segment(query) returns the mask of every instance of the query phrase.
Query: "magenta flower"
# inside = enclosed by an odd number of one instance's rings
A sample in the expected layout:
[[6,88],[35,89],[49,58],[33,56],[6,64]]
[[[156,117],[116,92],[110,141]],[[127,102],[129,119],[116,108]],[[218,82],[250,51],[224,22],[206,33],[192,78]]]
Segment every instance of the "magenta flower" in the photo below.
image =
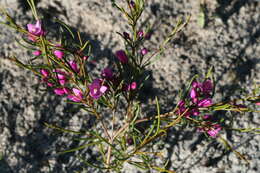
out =
[[205,95],[209,95],[210,93],[213,89],[213,85],[211,81],[211,80],[208,79],[202,83],[201,88],[203,94]]
[[62,88],[56,88],[55,90],[54,88],[54,93],[57,95],[64,95],[65,93],[64,89]]
[[[178,109],[176,111],[177,114],[180,115],[181,115],[186,111],[185,102],[186,101],[182,100],[180,101],[179,101],[178,105]],[[187,117],[191,116],[190,115],[190,112],[186,112],[184,116]]]
[[69,89],[65,87],[66,88],[63,88],[65,94],[69,94],[71,92],[70,89]]
[[131,90],[135,90],[137,87],[137,83],[136,82],[132,82],[130,86]]
[[122,91],[128,91],[135,90],[137,87],[137,83],[135,82],[130,83],[132,84],[124,84],[122,89],[124,90]]
[[57,76],[57,78],[61,80],[65,80],[66,78],[66,76],[62,74],[58,73]]
[[148,51],[146,48],[142,48],[144,49],[141,49],[140,53],[144,56],[145,55],[149,52]]
[[193,103],[196,104],[198,103],[198,91],[197,93],[196,88],[192,88],[190,92],[190,96],[192,100]]
[[205,132],[210,136],[214,138],[218,137],[217,136],[217,135],[221,129],[221,126],[218,124],[211,125],[211,124],[209,121],[208,124],[210,127],[199,127],[198,130],[200,132]]
[[59,59],[62,59],[64,55],[64,52],[63,52],[59,50],[56,50],[53,52],[55,56]]
[[69,99],[75,102],[79,102],[83,99],[83,95],[81,91],[82,90],[76,89],[78,88],[73,88],[72,90],[72,94],[68,95],[68,99]]
[[34,35],[35,36],[43,36],[45,33],[41,24],[41,21],[37,20],[36,23],[37,24],[27,24],[27,28],[30,34]]
[[212,105],[212,99],[208,98],[204,98],[206,99],[203,99],[197,102],[199,103],[197,104],[199,108],[200,107],[207,107]]
[[193,99],[197,98],[198,96],[197,92],[195,88],[192,88],[190,92],[190,97]]
[[192,82],[192,87],[195,88],[199,88],[201,85],[199,82],[195,81]]
[[120,62],[124,64],[128,62],[128,58],[124,50],[120,50],[116,52],[116,56]]
[[78,73],[80,70],[78,67],[78,66],[76,62],[77,61],[72,60],[68,62],[70,63],[69,64],[71,68],[72,68],[74,72]]
[[139,38],[142,38],[144,35],[144,33],[141,29],[137,34]]
[[67,81],[67,79],[59,79],[59,84],[61,85],[65,85]]
[[46,78],[49,76],[49,71],[45,69],[41,69],[40,71],[42,75]]
[[202,83],[195,81],[192,82],[192,87],[190,93],[190,97],[192,101],[196,106],[201,107],[207,107],[212,105],[212,101],[210,97],[209,99],[210,93],[211,91],[212,93],[213,85],[211,81],[211,80],[208,79]]
[[108,87],[103,85],[102,82],[102,80],[100,79],[96,79],[91,83],[93,84],[89,85],[90,95],[92,98],[97,99],[101,97],[108,89]]
[[198,116],[200,113],[198,108],[195,108],[191,110],[190,113],[191,114],[195,116]]
[[33,55],[38,56],[40,56],[42,52],[39,50],[37,50],[33,52]]
[[208,128],[207,132],[211,137],[216,138],[217,136],[217,135],[221,129],[221,126],[218,124],[213,125],[209,130]]
[[60,84],[61,85],[65,85],[65,84],[67,81],[67,74],[64,72],[58,69],[54,69],[53,71],[55,72],[55,76]]
[[47,86],[52,87],[54,86],[54,84],[50,82],[47,82]]
[[202,94],[206,96],[208,96],[213,89],[213,84],[211,80],[208,79],[202,83],[195,81],[192,83],[192,87],[196,90],[198,90]]
[[110,68],[106,68],[102,70],[101,75],[102,77],[108,79],[112,79],[113,77],[113,73],[111,69]]

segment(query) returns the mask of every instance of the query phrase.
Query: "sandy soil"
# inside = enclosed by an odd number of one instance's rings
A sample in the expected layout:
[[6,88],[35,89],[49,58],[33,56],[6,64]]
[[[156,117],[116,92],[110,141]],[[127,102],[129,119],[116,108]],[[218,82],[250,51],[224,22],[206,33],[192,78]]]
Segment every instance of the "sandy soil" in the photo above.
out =
[[[191,21],[185,30],[176,36],[162,58],[150,67],[147,73],[151,74],[151,81],[145,91],[147,104],[158,94],[163,111],[171,110],[174,106],[178,90],[195,74],[203,75],[211,66],[215,66],[215,75],[217,84],[215,101],[230,99],[231,94],[241,95],[241,89],[250,90],[255,82],[260,83],[260,22],[260,2],[255,0],[205,0],[207,13],[204,29],[198,24],[199,14],[199,1],[189,0],[149,0],[143,18],[141,28],[146,24],[152,24],[155,29],[150,41],[146,43],[146,47],[150,50],[156,49],[157,43],[162,41],[176,24],[177,20],[191,14]],[[39,81],[30,72],[20,69],[8,61],[7,57],[15,55],[24,60],[31,56],[31,53],[19,47],[15,42],[17,34],[0,24],[0,153],[3,157],[0,161],[0,173],[7,173],[66,173],[81,170],[80,163],[75,159],[74,154],[56,155],[58,151],[79,146],[78,142],[71,140],[71,135],[57,133],[43,125],[44,122],[78,130],[91,126],[94,120],[84,113],[65,103],[64,99],[55,97],[51,92],[44,92],[42,85],[37,85]],[[222,131],[223,136],[233,144],[235,148],[250,160],[250,166],[238,159],[234,153],[227,152],[215,142],[207,141],[202,135],[198,134],[192,129],[186,129],[177,132],[173,128],[159,145],[154,145],[154,149],[161,149],[170,161],[169,168],[182,173],[260,173],[260,166],[259,135]],[[109,0],[39,0],[37,6],[45,18],[50,19],[57,17],[75,29],[79,29],[86,39],[90,40],[94,47],[93,53],[96,64],[92,67],[94,72],[98,72],[105,66],[113,63],[113,54],[117,49],[122,48],[123,42],[116,33],[128,30],[122,17],[111,5]],[[0,0],[0,7],[7,7],[11,15],[24,26],[33,20],[32,19],[24,0]],[[252,113],[238,116],[233,125],[238,128],[259,127],[260,121],[259,114]],[[95,152],[90,150],[84,150],[80,152],[87,159],[95,158]],[[139,172],[136,169],[126,166],[123,172]],[[99,171],[88,168],[85,172],[97,172]],[[215,116],[226,116],[223,112]]]

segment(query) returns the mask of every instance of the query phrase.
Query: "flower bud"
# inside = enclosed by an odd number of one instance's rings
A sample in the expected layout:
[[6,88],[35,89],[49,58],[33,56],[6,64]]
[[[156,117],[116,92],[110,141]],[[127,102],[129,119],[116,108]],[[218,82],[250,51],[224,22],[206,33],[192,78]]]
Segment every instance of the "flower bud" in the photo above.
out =
[[124,64],[128,62],[128,58],[124,50],[120,50],[116,52],[116,56],[120,62]]
[[45,69],[41,69],[40,71],[43,76],[47,78],[49,75],[49,71]]
[[135,2],[132,0],[130,2],[130,6],[131,8],[135,8],[136,6],[135,7]]
[[197,93],[195,88],[192,88],[190,92],[190,96],[193,100],[194,99],[197,97]]
[[126,40],[130,39],[130,35],[126,32],[123,32],[123,35]]
[[137,83],[136,82],[132,82],[131,85],[131,90],[135,90],[137,87]]
[[80,71],[76,62],[77,61],[72,60],[68,62],[70,63],[69,64],[71,68],[72,68],[74,72],[78,73]]
[[211,137],[216,138],[217,136],[217,135],[221,129],[221,126],[218,124],[213,125],[210,129],[210,130],[207,131],[207,132]]
[[62,59],[64,55],[64,52],[63,52],[59,50],[56,50],[53,52],[55,56],[59,59]]
[[203,99],[198,102],[198,106],[201,107],[207,107],[212,105],[212,100],[209,98],[205,98],[207,99]]
[[54,93],[57,95],[64,95],[65,93],[63,88],[56,88],[55,90],[54,88]]
[[83,95],[81,91],[82,90],[76,89],[78,88],[73,88],[72,90],[72,94],[70,95],[68,95],[68,99],[69,99],[75,102],[79,102],[83,99]]
[[36,56],[40,56],[42,52],[39,50],[37,50],[32,53],[32,54]]
[[142,50],[141,48],[141,53],[143,56],[147,54],[148,52],[149,51],[145,48],[143,48]]
[[137,33],[137,34],[139,38],[142,38],[144,36],[144,32],[142,30]]
[[102,70],[101,75],[102,77],[108,79],[112,79],[113,77],[113,73],[111,69],[110,68],[106,68]]

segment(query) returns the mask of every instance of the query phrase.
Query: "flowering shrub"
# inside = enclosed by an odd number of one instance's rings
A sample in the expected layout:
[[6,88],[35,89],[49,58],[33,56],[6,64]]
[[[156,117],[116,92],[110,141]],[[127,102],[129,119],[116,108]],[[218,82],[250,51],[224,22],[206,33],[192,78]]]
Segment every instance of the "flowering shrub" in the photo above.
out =
[[[172,111],[162,114],[160,110],[160,105],[157,98],[156,103],[157,113],[154,115],[147,115],[143,113],[141,106],[141,101],[138,99],[145,80],[149,80],[144,72],[153,60],[154,56],[159,55],[164,51],[165,47],[170,40],[188,24],[189,16],[185,22],[180,20],[174,29],[160,46],[157,51],[151,52],[144,46],[144,41],[151,37],[150,29],[139,28],[138,22],[144,9],[144,0],[126,1],[124,8],[113,2],[113,4],[126,18],[131,30],[118,33],[124,41],[125,47],[115,52],[115,68],[109,67],[104,67],[99,77],[94,77],[87,67],[91,53],[91,45],[88,40],[84,42],[79,33],[75,36],[68,26],[61,22],[59,24],[71,34],[66,39],[62,39],[57,42],[48,36],[48,26],[44,26],[44,19],[40,18],[35,7],[33,0],[27,0],[30,6],[36,22],[25,27],[19,26],[7,13],[3,11],[6,17],[6,24],[22,34],[21,38],[26,46],[32,48],[32,55],[35,56],[28,65],[15,57],[9,59],[16,64],[31,71],[40,78],[43,84],[52,92],[58,96],[66,96],[69,102],[78,105],[90,114],[95,116],[98,122],[102,127],[102,134],[99,129],[88,129],[81,135],[86,135],[89,137],[84,139],[88,144],[65,152],[73,151],[89,147],[95,147],[99,148],[100,160],[99,164],[88,163],[84,159],[79,157],[82,160],[89,166],[101,169],[117,171],[119,172],[125,163],[128,163],[144,169],[153,169],[159,172],[175,172],[172,170],[166,170],[163,165],[155,165],[154,160],[157,152],[149,152],[149,146],[153,144],[170,129],[177,125],[186,126],[196,128],[198,133],[203,133],[211,139],[215,141],[218,137],[228,149],[234,151],[230,145],[221,136],[221,130],[225,128],[222,122],[212,116],[215,111],[254,112],[246,103],[254,103],[258,106],[260,101],[259,91],[259,86],[249,95],[242,99],[216,103],[213,101],[215,84],[214,84],[213,69],[210,69],[205,77],[200,80],[197,75],[191,79],[189,83],[182,91],[180,97],[179,102],[169,106],[174,107]],[[104,123],[105,109],[112,115],[110,124]],[[45,124],[49,127],[66,132],[73,132],[53,125]],[[144,122],[148,124],[141,130],[137,127]],[[241,158],[246,160],[238,151],[234,152]],[[121,121],[116,121],[116,119],[125,119]],[[137,158],[142,161],[134,161]],[[124,104],[123,108],[118,105]]]

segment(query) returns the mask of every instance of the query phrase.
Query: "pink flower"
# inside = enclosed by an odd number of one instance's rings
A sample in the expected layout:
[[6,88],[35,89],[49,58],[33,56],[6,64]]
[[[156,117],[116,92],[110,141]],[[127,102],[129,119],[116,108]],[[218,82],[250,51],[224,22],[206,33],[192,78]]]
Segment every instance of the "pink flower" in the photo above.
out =
[[147,54],[148,52],[149,51],[145,48],[142,48],[144,49],[140,49],[142,50],[140,51],[143,56]]
[[124,64],[128,62],[128,58],[125,52],[126,51],[120,50],[116,52],[116,56],[120,62]]
[[65,87],[66,88],[63,88],[65,94],[69,94],[71,92],[70,89],[69,89]]
[[42,75],[46,78],[49,76],[49,71],[45,69],[41,69],[40,71]]
[[135,90],[137,87],[137,83],[135,82],[130,83],[132,84],[124,84],[122,89],[124,90],[122,91],[128,91]]
[[211,125],[211,124],[212,123],[208,122],[210,124],[207,124],[211,126],[209,127],[202,127],[198,128],[198,131],[201,132],[205,132],[212,137],[215,138],[217,137],[217,135],[221,129],[221,126],[218,124]]
[[33,52],[33,55],[38,56],[40,56],[42,52],[39,50],[37,50]]
[[193,99],[197,98],[198,96],[197,92],[195,88],[192,88],[190,92],[190,97]]
[[106,68],[102,70],[101,75],[102,77],[108,79],[112,79],[113,77],[113,73],[111,69],[110,68]]
[[41,24],[41,21],[37,20],[36,23],[37,24],[27,24],[27,28],[30,34],[34,35],[35,36],[43,36],[45,33]]
[[192,88],[190,92],[190,98],[191,98],[193,103],[196,104],[197,104],[199,99],[198,100],[198,96],[199,96],[197,91],[196,88]]
[[55,76],[60,84],[61,85],[65,85],[65,84],[67,81],[67,74],[64,72],[58,69],[54,69],[53,72],[55,72],[54,76]]
[[179,107],[184,107],[185,105],[185,101],[184,100],[180,100],[178,104]]
[[61,85],[65,85],[67,81],[66,79],[59,79],[59,84]]
[[207,107],[212,105],[212,99],[208,98],[204,98],[206,99],[203,99],[197,102],[199,103],[197,104],[199,108],[200,107]]
[[136,82],[132,82],[130,86],[131,90],[135,90],[137,87],[137,83]]
[[62,80],[66,79],[66,76],[63,74],[58,73],[57,76],[57,78]]
[[144,33],[141,29],[137,34],[139,38],[142,38],[144,35]]
[[68,62],[70,63],[69,64],[71,68],[72,68],[74,72],[78,73],[80,71],[76,62],[77,61],[72,60]]
[[62,88],[56,88],[55,90],[54,88],[54,93],[57,95],[64,95],[65,93],[64,89]]
[[64,55],[64,52],[63,52],[59,50],[56,50],[53,52],[55,56],[59,59],[62,59]]
[[93,84],[89,85],[90,95],[92,98],[97,99],[103,95],[108,89],[108,87],[103,85],[102,84],[102,80],[100,79],[96,79],[91,83]]
[[213,125],[208,131],[207,129],[207,132],[211,137],[216,138],[217,136],[217,135],[221,129],[221,126],[218,124]]
[[68,95],[68,99],[69,99],[75,102],[79,102],[83,99],[83,95],[81,91],[82,90],[76,89],[78,88],[73,88],[72,90],[72,94],[70,95]]
[[260,106],[260,102],[258,102],[254,104],[258,105],[256,106]]

